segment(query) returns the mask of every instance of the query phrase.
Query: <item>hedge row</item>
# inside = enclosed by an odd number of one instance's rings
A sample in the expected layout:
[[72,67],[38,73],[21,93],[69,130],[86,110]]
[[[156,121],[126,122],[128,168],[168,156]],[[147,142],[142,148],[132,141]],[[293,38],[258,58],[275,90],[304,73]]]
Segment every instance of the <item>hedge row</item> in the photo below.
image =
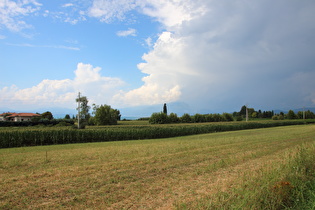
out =
[[[221,122],[234,121],[233,115],[228,113],[218,114],[197,114],[190,116],[192,115],[187,114],[187,113],[180,117],[178,117],[176,113],[171,113],[168,115],[162,112],[158,112],[160,113],[153,113],[149,119],[149,123],[152,124],[163,124],[184,123],[192,123],[213,122]],[[241,121],[242,117],[237,119],[237,121]]]
[[[199,134],[217,132],[261,128],[290,125],[305,124],[307,122],[294,120],[296,121],[285,121],[263,122],[248,122],[222,123],[182,125],[170,126],[140,126],[128,127],[96,129],[91,128],[82,130],[74,129],[49,129],[45,128],[36,130],[28,129],[20,129],[12,131],[8,130],[0,131],[0,147],[3,148],[27,146],[63,144],[75,143],[96,142],[127,140],[150,139],[163,138]],[[314,123],[314,120],[308,122],[309,123]]]
[[11,121],[0,121],[0,127],[25,127],[30,126],[43,125],[47,126],[48,125],[56,125],[61,123],[62,124],[67,124],[72,125],[74,124],[74,120],[70,119],[57,119],[49,120],[45,119],[41,119],[38,121],[17,121],[19,122]]

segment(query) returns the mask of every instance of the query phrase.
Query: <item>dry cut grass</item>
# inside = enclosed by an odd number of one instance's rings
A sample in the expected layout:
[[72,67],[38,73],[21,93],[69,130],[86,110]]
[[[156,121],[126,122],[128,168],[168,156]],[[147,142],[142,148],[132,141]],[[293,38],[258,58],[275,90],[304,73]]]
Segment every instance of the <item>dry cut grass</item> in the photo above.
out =
[[[285,175],[279,170],[279,166],[287,164],[291,157],[295,155],[299,146],[314,144],[315,136],[315,125],[303,125],[219,133],[198,135],[165,139],[79,144],[16,148],[0,150],[0,209],[68,208],[81,209],[91,208],[96,209],[186,209],[225,208],[225,203],[237,196],[248,199],[252,197],[241,193],[243,188],[251,188],[248,183],[272,171],[278,170],[277,180],[272,180],[272,183],[258,183],[258,185],[268,184],[272,188],[285,179]],[[245,199],[244,204],[252,202]]]

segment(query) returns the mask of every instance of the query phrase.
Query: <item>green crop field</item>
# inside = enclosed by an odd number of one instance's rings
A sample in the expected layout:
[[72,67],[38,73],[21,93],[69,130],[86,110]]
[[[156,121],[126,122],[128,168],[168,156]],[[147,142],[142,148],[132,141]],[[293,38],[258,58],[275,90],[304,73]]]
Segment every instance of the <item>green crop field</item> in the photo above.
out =
[[49,127],[4,127],[0,128],[0,148],[5,148],[27,146],[50,145],[76,143],[97,142],[128,140],[153,139],[199,134],[249,129],[281,126],[298,125],[306,124],[315,122],[314,120],[290,120],[272,121],[235,122],[196,123],[156,125],[150,125],[145,121],[120,122],[120,125],[110,126],[90,126],[85,129],[74,129],[70,127],[61,127],[57,126]]
[[0,149],[0,209],[57,209],[61,208],[72,209],[225,209],[278,209],[282,208],[311,209],[315,207],[315,124],[289,126],[205,134],[150,140],[140,140],[43,146]]

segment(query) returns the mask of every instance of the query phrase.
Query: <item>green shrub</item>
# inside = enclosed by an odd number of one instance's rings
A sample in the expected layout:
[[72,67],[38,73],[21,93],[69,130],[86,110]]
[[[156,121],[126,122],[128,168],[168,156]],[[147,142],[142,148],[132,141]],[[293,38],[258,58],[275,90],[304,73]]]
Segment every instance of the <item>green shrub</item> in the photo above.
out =
[[212,116],[214,120],[213,122],[220,122],[225,121],[222,115],[218,114],[212,114]]
[[214,122],[215,120],[213,116],[213,114],[208,114],[206,115],[205,116],[206,122]]
[[242,121],[243,119],[243,117],[239,115],[240,116],[236,116],[236,121]]
[[186,113],[180,118],[180,122],[184,123],[188,123],[192,122],[192,119],[190,115]]
[[192,117],[192,121],[196,123],[205,122],[206,122],[205,116],[200,114],[196,114]]
[[168,123],[168,119],[167,114],[166,114],[162,112],[158,113],[153,113],[150,118],[149,121],[150,124],[164,124]]
[[72,124],[67,123],[63,121],[64,122],[60,122],[54,126],[61,127],[65,126],[69,126]]
[[173,113],[170,113],[169,117],[168,115],[168,122],[173,123],[178,123],[179,122],[179,118],[178,118],[177,114]]
[[295,114],[293,110],[289,110],[286,116],[287,119],[297,119],[298,118],[296,114]]
[[228,113],[223,113],[223,118],[224,116],[225,121],[234,121],[233,115]]
[[274,115],[272,118],[272,120],[284,120],[284,116],[282,115]]

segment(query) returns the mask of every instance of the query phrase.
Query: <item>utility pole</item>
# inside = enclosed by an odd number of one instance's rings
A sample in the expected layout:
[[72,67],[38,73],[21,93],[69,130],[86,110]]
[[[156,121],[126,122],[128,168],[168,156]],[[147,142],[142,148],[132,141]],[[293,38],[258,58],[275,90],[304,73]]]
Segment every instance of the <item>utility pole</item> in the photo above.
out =
[[78,94],[78,129],[80,129],[80,110],[81,102],[80,95],[80,91]]
[[248,120],[248,105],[246,105],[246,123]]

